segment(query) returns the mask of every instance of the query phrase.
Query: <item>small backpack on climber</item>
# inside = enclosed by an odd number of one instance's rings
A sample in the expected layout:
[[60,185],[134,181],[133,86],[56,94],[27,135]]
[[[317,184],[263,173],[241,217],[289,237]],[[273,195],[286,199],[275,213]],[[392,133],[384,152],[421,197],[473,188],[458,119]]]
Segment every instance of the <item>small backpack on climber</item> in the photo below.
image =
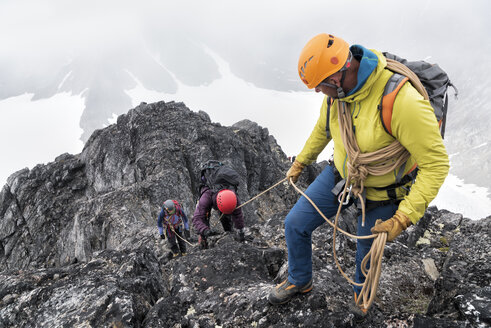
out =
[[236,194],[238,186],[240,182],[240,176],[234,169],[216,160],[210,160],[202,165],[201,169],[200,188],[199,186],[200,195],[203,191],[203,186],[207,186],[212,191],[214,196],[216,195],[216,200],[217,206],[222,213],[229,214],[234,210],[237,204],[237,198]]
[[210,160],[202,165],[201,170],[201,182],[200,187],[204,185],[208,186],[213,192],[217,192],[223,189],[228,189],[232,190],[236,193],[240,180],[240,176],[235,170],[219,161],[214,160]]

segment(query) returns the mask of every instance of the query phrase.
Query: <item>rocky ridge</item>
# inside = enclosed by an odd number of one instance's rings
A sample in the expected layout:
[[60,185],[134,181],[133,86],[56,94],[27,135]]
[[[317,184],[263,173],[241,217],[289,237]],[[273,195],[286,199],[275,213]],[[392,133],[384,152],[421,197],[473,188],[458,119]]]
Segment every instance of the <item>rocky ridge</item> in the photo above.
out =
[[[286,254],[283,227],[283,218],[299,196],[292,188],[283,184],[243,207],[249,239],[246,243],[236,242],[233,234],[221,233],[211,238],[211,248],[205,251],[190,246],[188,256],[167,260],[167,243],[159,239],[155,225],[160,203],[169,198],[179,199],[191,218],[197,196],[196,184],[199,165],[208,159],[218,159],[234,167],[243,178],[238,193],[244,202],[282,179],[290,163],[268,130],[250,121],[241,121],[230,127],[211,122],[206,112],[192,112],[181,103],[160,103],[142,104],[119,117],[117,123],[93,133],[82,152],[76,155],[64,154],[51,163],[20,171],[12,175],[0,194],[0,327],[313,327],[351,327],[356,325],[347,307],[351,299],[350,287],[336,269],[332,256],[332,228],[326,224],[317,229],[313,237],[314,290],[281,306],[270,306],[266,298],[270,288],[286,276]],[[476,222],[434,207],[429,209],[418,225],[410,228],[386,247],[378,296],[369,316],[361,325],[369,327],[485,327],[491,323],[491,264],[491,216]],[[342,236],[337,239],[336,249],[342,266],[349,274],[353,274],[355,243]],[[344,212],[340,224],[349,232],[355,232],[356,209],[351,208]],[[326,164],[320,163],[309,167],[302,175],[300,186],[305,188]]]

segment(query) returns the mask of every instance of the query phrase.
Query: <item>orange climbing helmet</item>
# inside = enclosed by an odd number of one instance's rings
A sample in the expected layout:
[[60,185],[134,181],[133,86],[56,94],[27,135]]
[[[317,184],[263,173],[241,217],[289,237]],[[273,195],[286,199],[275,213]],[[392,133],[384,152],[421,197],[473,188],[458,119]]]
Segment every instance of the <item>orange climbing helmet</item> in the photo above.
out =
[[342,70],[346,70],[350,63],[349,56],[350,52],[348,43],[342,39],[329,34],[324,33],[316,36],[307,43],[301,52],[298,64],[298,70],[301,80],[306,84],[309,89],[315,88],[326,78],[335,73]]
[[224,214],[230,214],[235,210],[237,203],[237,198],[235,193],[231,190],[227,189],[222,189],[224,190],[219,191],[216,197],[216,201],[218,209]]

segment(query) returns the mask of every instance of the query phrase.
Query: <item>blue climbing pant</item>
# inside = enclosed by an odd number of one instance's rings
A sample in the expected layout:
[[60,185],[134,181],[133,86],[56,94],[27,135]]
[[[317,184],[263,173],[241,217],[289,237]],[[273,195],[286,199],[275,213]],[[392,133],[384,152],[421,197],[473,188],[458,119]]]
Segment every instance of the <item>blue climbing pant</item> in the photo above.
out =
[[[312,232],[325,221],[304,196],[302,196],[290,211],[286,217],[285,222],[285,234],[288,251],[288,257],[289,273],[288,280],[293,284],[300,286],[307,284],[312,278],[312,245],[311,240]],[[308,188],[305,193],[314,202],[328,219],[336,214],[339,204],[335,196],[331,191],[335,185],[335,177],[332,166],[327,166]],[[365,216],[365,226],[362,228],[362,218],[360,214],[358,217],[357,236],[371,235],[370,229],[374,226],[377,219],[387,220],[392,217],[397,209],[397,205],[393,204],[377,207],[367,212]],[[355,283],[363,283],[365,279],[361,271],[361,262],[370,249],[373,239],[357,239]],[[361,287],[353,286],[355,293],[361,292]]]

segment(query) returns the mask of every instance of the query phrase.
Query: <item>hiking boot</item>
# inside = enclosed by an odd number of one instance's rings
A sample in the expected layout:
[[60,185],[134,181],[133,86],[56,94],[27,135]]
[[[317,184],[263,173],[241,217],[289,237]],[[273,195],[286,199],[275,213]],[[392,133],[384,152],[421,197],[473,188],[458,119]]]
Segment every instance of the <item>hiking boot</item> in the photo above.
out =
[[312,279],[306,284],[302,286],[297,286],[291,283],[287,279],[274,288],[273,288],[269,295],[268,299],[270,303],[274,305],[283,304],[287,302],[295,295],[299,293],[306,293],[311,291],[313,287],[312,284]]
[[167,257],[169,260],[174,258],[178,256],[180,254],[178,253],[174,253],[171,251],[169,251],[167,255]]
[[368,309],[364,308],[363,305],[358,305],[356,304],[357,300],[357,295],[358,294],[354,293],[354,302],[350,302],[349,307],[350,312],[352,313],[356,322],[361,322],[366,318],[368,311]]

